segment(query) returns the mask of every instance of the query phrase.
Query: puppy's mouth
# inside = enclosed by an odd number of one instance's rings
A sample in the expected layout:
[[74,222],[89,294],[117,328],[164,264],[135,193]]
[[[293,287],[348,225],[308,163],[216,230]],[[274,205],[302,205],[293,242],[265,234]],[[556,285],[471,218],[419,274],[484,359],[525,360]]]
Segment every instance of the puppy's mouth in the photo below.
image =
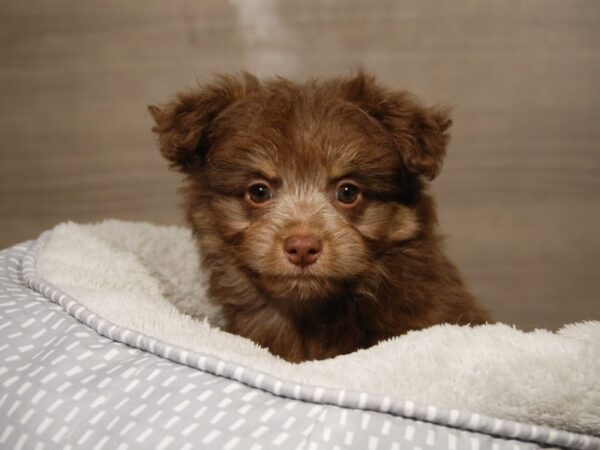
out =
[[286,281],[317,280],[325,280],[331,278],[326,275],[326,268],[319,264],[318,263],[307,267],[300,267],[284,262],[276,268],[272,267],[268,270],[257,270],[256,268],[253,270],[257,277],[267,280],[278,281],[282,282]]
[[300,283],[305,282],[307,283],[326,282],[328,278],[319,275],[306,273],[301,273],[299,274],[273,274],[265,275],[261,277],[270,282],[279,283]]
[[282,280],[320,280],[326,278],[322,276],[317,274],[311,273],[300,273],[298,274],[282,274],[273,276],[274,278],[278,278]]
[[295,299],[304,300],[322,298],[332,294],[337,290],[337,281],[304,269],[295,273],[262,273],[257,278],[257,283],[262,289],[270,294],[274,298],[285,299],[290,300]]

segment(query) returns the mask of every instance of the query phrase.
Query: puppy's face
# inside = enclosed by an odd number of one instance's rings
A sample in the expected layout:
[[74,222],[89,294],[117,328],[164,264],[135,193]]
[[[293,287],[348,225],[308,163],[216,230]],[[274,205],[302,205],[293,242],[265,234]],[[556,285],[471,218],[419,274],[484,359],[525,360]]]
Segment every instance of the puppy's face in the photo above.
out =
[[[360,75],[353,79],[301,85],[281,80],[262,83],[250,76],[240,79],[225,78],[219,83],[179,98],[162,110],[151,109],[156,120],[163,154],[188,175],[189,218],[198,235],[204,252],[226,252],[261,290],[276,300],[316,300],[335,296],[362,279],[384,271],[378,260],[393,245],[416,237],[429,226],[419,208],[420,175],[433,177],[439,168],[446,138],[443,134],[448,125],[446,117],[419,107],[405,94],[397,94],[391,102],[390,94],[375,85],[372,79]],[[375,105],[390,111],[374,110]]]
[[[203,172],[202,190],[209,194],[206,204],[222,239],[238,257],[239,264],[253,275],[257,283],[274,297],[303,299],[328,296],[371,268],[381,245],[387,242],[412,237],[419,228],[414,213],[399,201],[403,192],[402,162],[391,140],[378,123],[355,107],[335,99],[324,98],[322,103],[308,106],[294,105],[289,114],[281,115],[281,106],[269,107],[279,99],[268,96],[255,97],[239,102],[222,115],[213,130],[212,143]],[[200,223],[207,211],[199,207],[192,215]]]

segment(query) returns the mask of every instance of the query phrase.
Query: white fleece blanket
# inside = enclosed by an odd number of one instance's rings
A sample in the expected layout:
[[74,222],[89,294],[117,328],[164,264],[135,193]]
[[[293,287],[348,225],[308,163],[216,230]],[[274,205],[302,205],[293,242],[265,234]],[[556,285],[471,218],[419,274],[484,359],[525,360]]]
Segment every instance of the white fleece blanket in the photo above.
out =
[[[96,225],[62,224],[57,226],[38,260],[38,274],[102,317],[118,325],[139,331],[169,343],[235,362],[280,378],[308,384],[388,395],[443,407],[464,409],[492,416],[590,434],[600,434],[600,321],[567,325],[556,334],[542,329],[526,333],[504,324],[486,325],[473,328],[446,325],[438,326],[385,341],[369,349],[323,361],[292,364],[272,355],[249,340],[224,332],[210,323],[220,312],[205,301],[205,278],[199,270],[196,249],[187,229],[110,220]],[[183,311],[199,311],[206,317],[192,317]]]

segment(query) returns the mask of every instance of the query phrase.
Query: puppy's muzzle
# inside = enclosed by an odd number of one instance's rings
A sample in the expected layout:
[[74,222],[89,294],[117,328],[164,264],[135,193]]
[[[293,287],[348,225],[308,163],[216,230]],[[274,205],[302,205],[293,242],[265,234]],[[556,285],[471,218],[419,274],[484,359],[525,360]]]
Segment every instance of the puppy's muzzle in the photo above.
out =
[[322,251],[322,241],[313,235],[295,235],[286,238],[283,244],[284,252],[291,263],[303,268],[313,264],[317,261]]

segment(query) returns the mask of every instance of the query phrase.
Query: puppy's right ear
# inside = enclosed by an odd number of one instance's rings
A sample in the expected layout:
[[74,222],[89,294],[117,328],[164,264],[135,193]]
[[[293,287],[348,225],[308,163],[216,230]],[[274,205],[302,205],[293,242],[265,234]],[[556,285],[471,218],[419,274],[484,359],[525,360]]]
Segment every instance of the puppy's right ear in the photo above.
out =
[[225,76],[220,76],[216,82],[191,91],[178,94],[174,100],[161,107],[151,105],[147,108],[155,121],[152,131],[158,134],[161,154],[176,168],[185,173],[190,173],[201,166],[211,145],[210,138],[211,126],[222,111],[237,100],[260,88],[260,82],[256,77],[248,73],[243,73],[241,77]]

